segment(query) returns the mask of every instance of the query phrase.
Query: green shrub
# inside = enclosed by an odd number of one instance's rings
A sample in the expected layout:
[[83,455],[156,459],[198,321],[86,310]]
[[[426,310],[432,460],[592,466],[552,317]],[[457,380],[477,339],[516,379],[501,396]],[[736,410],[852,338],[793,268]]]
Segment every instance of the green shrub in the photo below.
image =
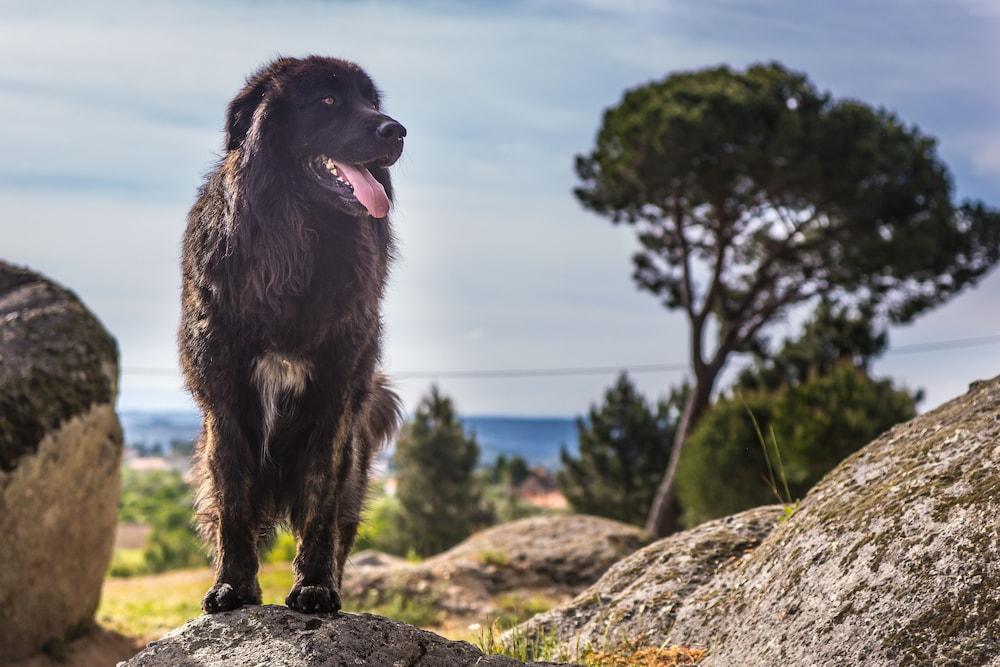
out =
[[[785,386],[773,391],[763,389],[721,398],[701,420],[682,453],[677,476],[677,495],[683,510],[682,522],[687,527],[763,504],[798,500],[826,473],[846,457],[895,424],[913,417],[915,413],[914,397],[907,391],[894,388],[889,380],[875,380],[849,362],[836,364],[828,374],[814,376],[795,386]],[[770,441],[772,432],[779,446],[790,498],[776,498],[771,486],[768,465],[750,414],[755,417]]]
[[438,606],[437,599],[432,595],[414,595],[407,591],[396,589],[390,589],[380,596],[373,591],[365,598],[361,600],[349,600],[345,602],[345,608],[351,611],[366,612],[384,616],[388,618],[419,627],[434,627],[441,621],[441,612]]
[[148,573],[144,556],[144,550],[141,548],[118,548],[114,550],[108,575],[114,577],[130,577]]
[[398,498],[386,495],[381,485],[373,485],[371,496],[362,515],[362,521],[359,527],[354,550],[374,549],[387,553],[405,557],[410,550],[400,531],[401,515],[402,510]]
[[[117,564],[113,561],[113,575],[118,576],[154,572],[208,565],[209,558],[194,528],[192,502],[192,491],[177,471],[135,471],[126,469],[123,474],[122,491],[119,502],[118,521],[146,524],[152,527],[147,543],[142,551],[142,567],[136,564],[134,554],[120,558]],[[121,558],[131,558],[127,564]]]
[[276,533],[263,557],[264,562],[269,563],[278,563],[291,562],[295,557],[297,549],[297,544],[294,535],[286,529],[280,528]]

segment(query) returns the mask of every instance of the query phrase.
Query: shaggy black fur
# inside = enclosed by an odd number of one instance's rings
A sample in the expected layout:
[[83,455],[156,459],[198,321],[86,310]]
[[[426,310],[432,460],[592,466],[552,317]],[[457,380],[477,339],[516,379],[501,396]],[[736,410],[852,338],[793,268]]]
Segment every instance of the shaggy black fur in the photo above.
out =
[[[378,92],[369,77],[354,63],[315,56],[302,59],[280,58],[254,74],[228,107],[224,155],[206,180],[190,213],[183,244],[182,320],[179,333],[182,368],[190,391],[204,414],[203,431],[196,448],[195,469],[200,485],[196,509],[205,536],[215,547],[216,582],[202,601],[206,613],[260,603],[257,548],[278,522],[288,522],[298,539],[294,584],[286,603],[304,612],[332,611],[340,607],[339,587],[344,561],[353,543],[373,455],[398,425],[399,403],[378,370],[381,340],[380,305],[394,242],[386,214],[392,193],[388,170],[401,154],[406,129],[381,112]],[[371,213],[329,167],[336,163],[341,174],[367,170],[385,190],[384,209]]]

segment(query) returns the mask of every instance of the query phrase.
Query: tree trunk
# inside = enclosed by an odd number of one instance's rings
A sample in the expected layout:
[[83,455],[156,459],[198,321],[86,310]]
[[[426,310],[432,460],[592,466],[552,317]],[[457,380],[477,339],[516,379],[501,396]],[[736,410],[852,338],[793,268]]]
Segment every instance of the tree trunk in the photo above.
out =
[[716,370],[707,377],[696,379],[696,383],[686,400],[683,411],[679,420],[672,445],[667,467],[659,485],[645,525],[646,530],[657,537],[663,537],[678,530],[678,519],[674,497],[674,480],[682,449],[697,423],[707,410],[711,393],[718,371]]

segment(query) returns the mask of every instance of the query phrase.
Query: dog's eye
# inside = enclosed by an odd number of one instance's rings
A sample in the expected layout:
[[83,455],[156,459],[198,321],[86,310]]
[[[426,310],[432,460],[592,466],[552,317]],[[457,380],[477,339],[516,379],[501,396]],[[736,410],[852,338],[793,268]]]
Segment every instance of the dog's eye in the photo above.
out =
[[323,98],[322,97],[321,102],[326,105],[330,106],[334,105],[336,101],[334,97],[330,96],[327,96]]

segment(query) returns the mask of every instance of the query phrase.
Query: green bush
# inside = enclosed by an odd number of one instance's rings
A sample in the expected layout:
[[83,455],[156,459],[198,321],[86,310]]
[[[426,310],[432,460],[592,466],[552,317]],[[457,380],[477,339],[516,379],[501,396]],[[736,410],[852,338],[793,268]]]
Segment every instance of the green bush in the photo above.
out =
[[133,554],[120,556],[112,564],[111,573],[116,576],[125,576],[207,565],[210,560],[194,528],[191,490],[179,473],[172,471],[135,471],[126,469],[123,474],[122,492],[120,496],[118,518],[123,522],[148,524],[152,528],[146,545],[142,550],[141,566]]
[[297,549],[297,544],[294,535],[286,529],[280,528],[275,534],[264,554],[263,559],[265,563],[278,563],[291,562],[295,557]]
[[399,527],[401,520],[401,506],[398,498],[387,496],[381,486],[373,486],[371,497],[363,513],[356,540],[354,550],[359,551],[373,549],[400,556],[407,556],[410,549],[401,535]]
[[[785,385],[773,391],[761,389],[721,398],[702,419],[682,453],[677,474],[677,493],[682,509],[682,522],[687,527],[763,504],[798,500],[826,473],[846,457],[897,423],[915,416],[915,398],[909,392],[895,388],[889,380],[874,380],[863,370],[846,361],[833,366],[828,374],[812,376],[796,386]],[[771,476],[762,445],[754,427],[751,412],[757,420],[770,445],[772,431],[780,452],[784,474],[791,498],[776,497],[769,481]]]

